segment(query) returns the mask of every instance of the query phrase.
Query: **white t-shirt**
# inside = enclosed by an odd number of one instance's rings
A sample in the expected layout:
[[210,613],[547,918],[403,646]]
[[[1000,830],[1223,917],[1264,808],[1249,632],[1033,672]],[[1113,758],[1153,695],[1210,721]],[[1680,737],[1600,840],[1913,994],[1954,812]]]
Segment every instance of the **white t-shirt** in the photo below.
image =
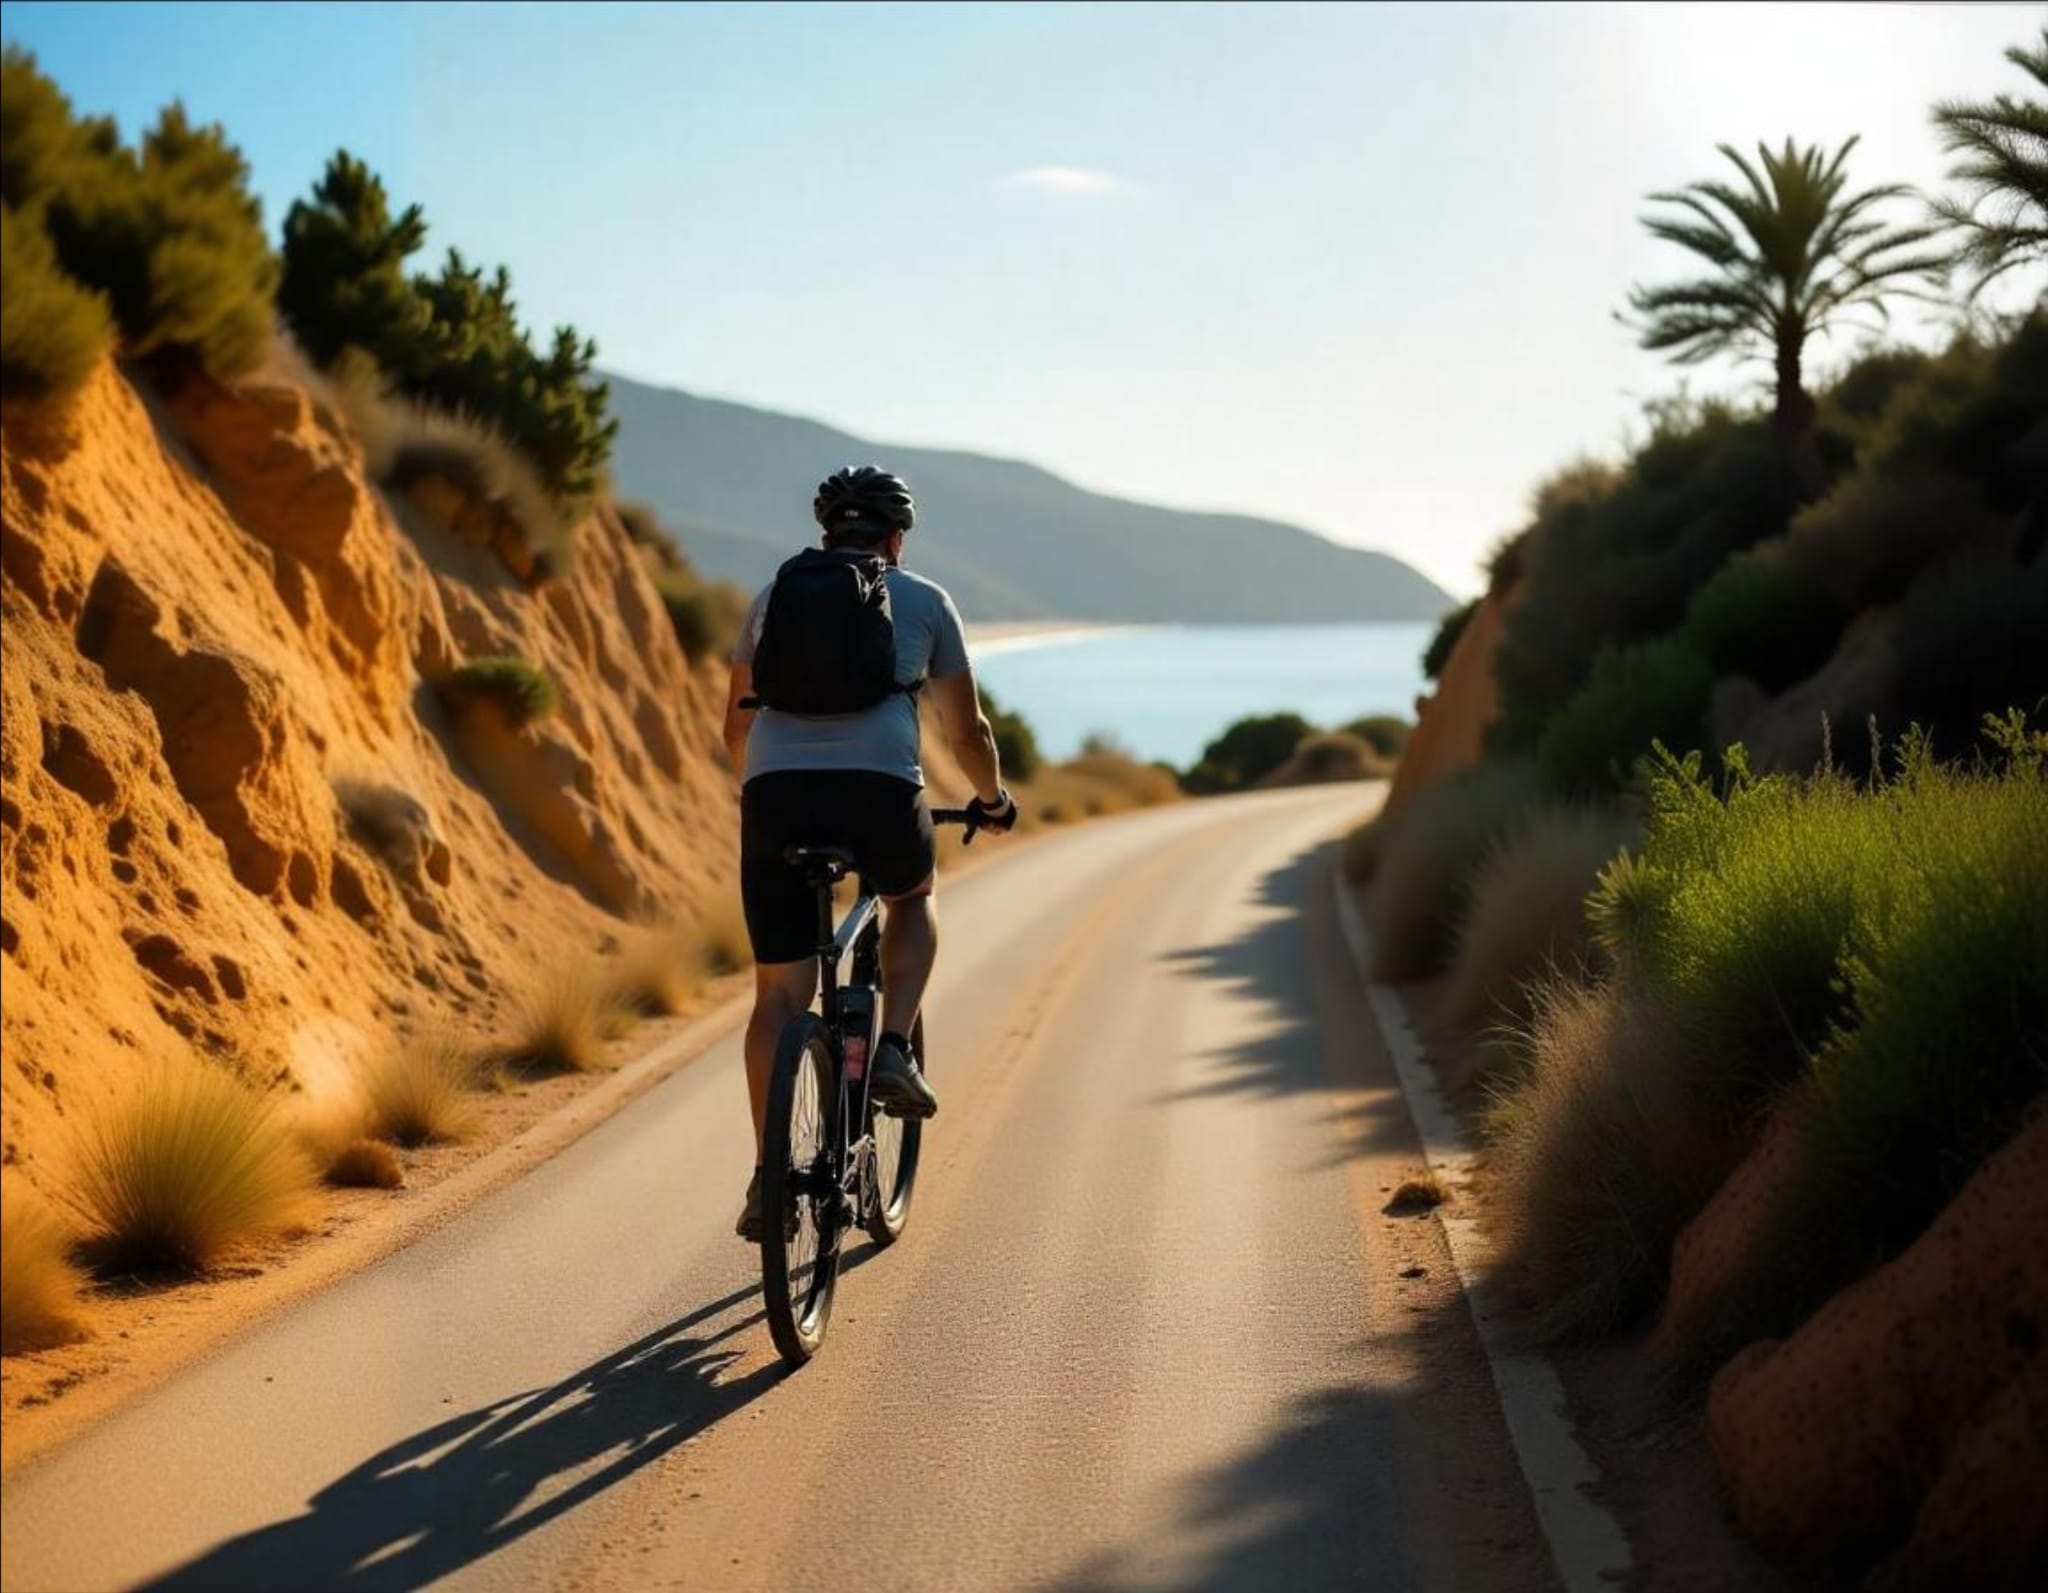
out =
[[[901,692],[868,709],[852,714],[824,717],[797,716],[762,707],[756,714],[748,737],[745,780],[765,774],[798,771],[856,770],[883,773],[923,786],[917,696]],[[938,584],[898,566],[885,572],[896,642],[896,678],[900,685],[957,674],[970,666],[962,620],[950,596]],[[742,624],[731,655],[733,663],[751,665],[760,638],[772,583],[757,594]]]

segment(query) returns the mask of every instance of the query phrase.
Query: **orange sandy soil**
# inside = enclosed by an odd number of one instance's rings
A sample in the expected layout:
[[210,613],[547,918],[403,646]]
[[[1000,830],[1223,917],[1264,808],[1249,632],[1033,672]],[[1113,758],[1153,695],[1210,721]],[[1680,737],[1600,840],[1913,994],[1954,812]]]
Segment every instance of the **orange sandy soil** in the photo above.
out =
[[[270,373],[231,390],[199,382],[165,397],[109,362],[63,418],[0,412],[0,1053],[0,1117],[6,1170],[61,1206],[79,1129],[158,1067],[217,1067],[260,1089],[316,1106],[394,1035],[444,1027],[478,1049],[506,1038],[516,1003],[541,971],[597,962],[648,923],[687,922],[734,887],[734,786],[716,738],[725,675],[684,661],[641,554],[607,506],[575,527],[573,565],[543,582],[503,517],[434,481],[394,502],[366,481],[358,442],[315,385]],[[408,1191],[327,1195],[313,1227],[335,1246],[279,1241],[209,1283],[93,1301],[94,1341],[4,1365],[7,1458],[89,1379],[127,1387],[226,1321],[341,1264],[326,1258],[391,1243],[424,1189],[458,1175],[593,1086],[567,1078],[489,1101],[484,1129],[469,1146],[408,1154]],[[560,690],[558,713],[519,729],[489,706],[452,711],[435,688],[462,659],[515,654],[546,668]],[[380,791],[388,823],[381,838],[352,825],[343,795],[366,786]]]

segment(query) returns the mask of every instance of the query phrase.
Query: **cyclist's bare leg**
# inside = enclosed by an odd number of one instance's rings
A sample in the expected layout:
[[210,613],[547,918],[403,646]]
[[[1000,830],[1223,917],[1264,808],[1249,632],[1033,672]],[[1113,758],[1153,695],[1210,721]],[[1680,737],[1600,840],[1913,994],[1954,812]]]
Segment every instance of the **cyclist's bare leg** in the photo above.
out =
[[912,1032],[935,961],[938,935],[930,877],[916,891],[887,900],[881,944],[884,985],[882,1030],[908,1036]]
[[795,963],[756,965],[756,1001],[745,1033],[744,1050],[758,1164],[768,1093],[778,1043],[786,1024],[809,1007],[817,987],[817,959],[811,957]]

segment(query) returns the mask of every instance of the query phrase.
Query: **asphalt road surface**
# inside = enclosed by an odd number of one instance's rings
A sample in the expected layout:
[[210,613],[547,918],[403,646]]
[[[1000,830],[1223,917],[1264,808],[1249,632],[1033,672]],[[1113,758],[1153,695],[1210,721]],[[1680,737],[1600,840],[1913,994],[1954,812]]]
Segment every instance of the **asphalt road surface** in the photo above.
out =
[[755,1255],[730,1232],[751,1159],[735,1034],[532,1173],[426,1239],[254,1330],[6,1482],[1,1540],[7,1590],[416,1588],[1131,1589],[1546,1589],[1553,1577],[1434,1219],[1383,1214],[1389,1188],[1421,1161],[1338,935],[1330,902],[1331,839],[1377,799],[1357,785],[1196,803],[1098,823],[1019,848],[942,891],[942,959],[927,1009],[932,1079],[941,1096],[908,1234],[887,1254],[852,1250],[824,1351],[804,1372],[783,1373],[761,1317]]

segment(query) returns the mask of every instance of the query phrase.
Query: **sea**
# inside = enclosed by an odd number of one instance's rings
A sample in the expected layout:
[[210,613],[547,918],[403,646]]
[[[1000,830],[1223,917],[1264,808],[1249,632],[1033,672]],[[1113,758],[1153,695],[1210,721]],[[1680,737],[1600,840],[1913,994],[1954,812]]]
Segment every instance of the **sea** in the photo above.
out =
[[1173,625],[1028,633],[970,643],[978,678],[1001,704],[1024,715],[1047,758],[1069,758],[1092,736],[1107,736],[1140,758],[1188,767],[1229,723],[1251,714],[1292,711],[1325,729],[1380,711],[1413,718],[1416,697],[1426,688],[1420,661],[1435,627],[1427,622],[1269,625]]

